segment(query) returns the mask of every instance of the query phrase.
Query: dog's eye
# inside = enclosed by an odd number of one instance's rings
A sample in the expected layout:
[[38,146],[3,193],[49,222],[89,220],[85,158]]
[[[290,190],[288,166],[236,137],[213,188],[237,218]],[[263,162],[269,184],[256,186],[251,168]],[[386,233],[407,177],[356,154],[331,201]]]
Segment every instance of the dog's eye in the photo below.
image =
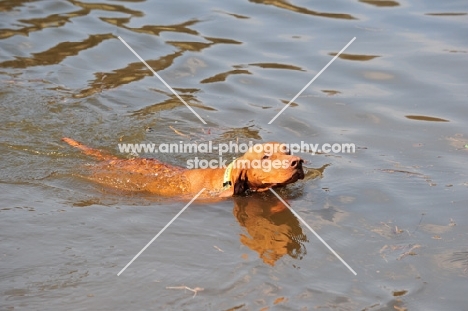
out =
[[262,158],[262,160],[268,159],[271,157],[269,155],[265,154]]

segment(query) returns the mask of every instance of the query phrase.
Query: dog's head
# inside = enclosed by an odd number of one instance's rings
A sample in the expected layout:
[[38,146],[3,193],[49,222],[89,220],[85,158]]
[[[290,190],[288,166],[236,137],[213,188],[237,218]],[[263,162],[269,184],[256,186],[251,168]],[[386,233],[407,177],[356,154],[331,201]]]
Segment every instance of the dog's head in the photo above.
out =
[[303,161],[300,157],[291,155],[286,145],[275,142],[253,145],[243,156],[234,160],[230,179],[233,191],[233,195],[239,195],[244,193],[248,190],[255,191],[264,191],[275,186],[281,186],[292,183],[304,178]]

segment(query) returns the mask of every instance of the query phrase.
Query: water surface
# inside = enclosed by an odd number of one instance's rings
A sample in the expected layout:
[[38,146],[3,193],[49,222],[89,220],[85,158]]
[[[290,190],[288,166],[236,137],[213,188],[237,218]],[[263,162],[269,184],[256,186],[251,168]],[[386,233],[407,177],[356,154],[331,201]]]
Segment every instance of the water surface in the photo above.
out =
[[[282,1],[278,0],[226,1],[14,1],[0,1],[0,153],[1,222],[0,301],[1,310],[278,310],[466,310],[466,284],[468,275],[467,116],[468,11],[463,1]],[[117,143],[164,142],[187,142],[270,141],[324,143],[356,143],[356,154],[324,155],[301,154],[309,168],[322,169],[322,174],[279,191],[295,211],[358,272],[355,277],[298,219],[268,194],[209,203],[195,201],[121,276],[116,275],[186,203],[144,194],[114,192],[80,177],[93,161],[59,141],[65,135],[120,156]],[[204,125],[117,39],[120,35],[208,123]],[[270,120],[355,36],[355,42],[269,126]],[[193,154],[157,154],[158,160],[182,166]],[[180,287],[198,288],[196,294]]]

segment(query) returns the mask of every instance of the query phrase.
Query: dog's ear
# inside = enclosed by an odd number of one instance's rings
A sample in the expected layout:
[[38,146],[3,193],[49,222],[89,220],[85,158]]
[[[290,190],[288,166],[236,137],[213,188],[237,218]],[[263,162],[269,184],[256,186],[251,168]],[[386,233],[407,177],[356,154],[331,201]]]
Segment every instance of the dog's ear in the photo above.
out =
[[228,188],[228,189],[221,192],[219,196],[222,197],[229,197],[238,195],[242,195],[249,189],[250,189],[248,181],[247,172],[247,170],[243,169],[233,169],[231,175],[230,185],[232,186]]
[[250,189],[249,185],[249,181],[247,177],[247,170],[243,169],[233,169],[231,174],[231,178],[230,182],[232,186],[222,192],[221,192],[219,196],[222,197],[230,197],[236,195],[241,195],[245,193],[248,189]]
[[245,193],[249,188],[248,182],[247,171],[248,170],[238,170],[238,172],[235,177],[234,175],[233,178],[233,195],[241,195]]

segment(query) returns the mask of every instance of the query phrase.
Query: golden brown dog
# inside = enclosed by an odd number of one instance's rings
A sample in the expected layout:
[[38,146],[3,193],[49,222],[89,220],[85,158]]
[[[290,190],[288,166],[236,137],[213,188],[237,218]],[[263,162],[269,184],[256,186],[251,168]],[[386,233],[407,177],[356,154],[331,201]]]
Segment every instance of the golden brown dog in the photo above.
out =
[[[264,150],[276,150],[268,153],[256,151],[253,147],[241,157],[236,159],[226,168],[189,169],[165,164],[155,159],[138,158],[130,159],[120,159],[114,156],[86,146],[70,138],[61,139],[74,147],[78,148],[86,154],[103,161],[97,164],[90,178],[99,183],[122,190],[133,191],[144,191],[164,196],[183,196],[196,194],[205,187],[205,192],[210,196],[226,197],[236,195],[241,195],[247,192],[265,191],[272,187],[285,185],[304,178],[303,163],[302,159],[289,153],[281,144],[274,142],[263,144],[264,147],[269,144],[269,148],[258,148]],[[270,166],[270,170],[266,169],[266,161],[277,164]]]

